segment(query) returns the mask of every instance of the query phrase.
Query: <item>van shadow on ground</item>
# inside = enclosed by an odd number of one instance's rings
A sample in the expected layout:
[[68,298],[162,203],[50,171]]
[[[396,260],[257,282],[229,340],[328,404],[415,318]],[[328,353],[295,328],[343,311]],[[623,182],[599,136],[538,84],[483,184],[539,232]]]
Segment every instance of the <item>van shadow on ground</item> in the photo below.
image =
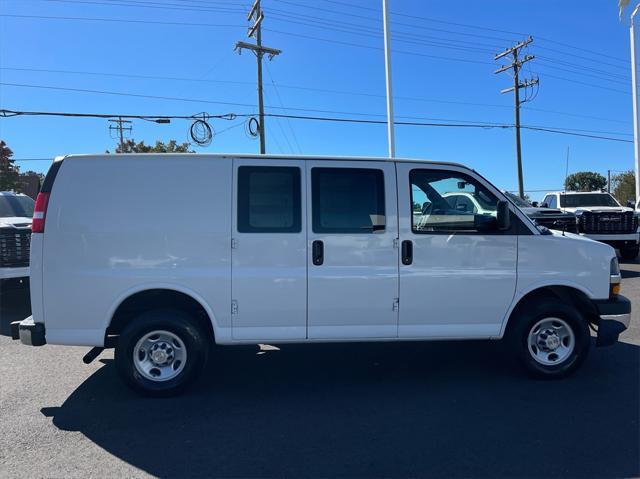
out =
[[497,343],[470,342],[466,343],[396,343],[289,346],[257,355],[255,348],[228,348],[216,353],[202,380],[183,397],[159,400],[138,397],[120,384],[111,360],[81,385],[61,406],[43,404],[42,412],[60,429],[78,431],[111,454],[155,476],[331,476],[399,477],[422,476],[634,477],[640,475],[640,436],[639,409],[640,347],[622,343],[606,349],[594,349],[580,372],[563,381],[538,381],[525,378]]

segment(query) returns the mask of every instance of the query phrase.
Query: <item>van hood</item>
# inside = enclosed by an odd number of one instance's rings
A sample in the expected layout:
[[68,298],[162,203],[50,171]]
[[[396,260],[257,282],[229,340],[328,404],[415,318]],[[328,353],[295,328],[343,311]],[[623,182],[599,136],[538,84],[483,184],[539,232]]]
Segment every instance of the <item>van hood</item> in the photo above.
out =
[[32,223],[32,217],[0,217],[0,228],[3,227],[26,228],[30,228]]
[[563,232],[555,230],[548,230],[554,238],[559,238],[564,241],[573,241],[583,243],[590,243],[590,247],[592,247],[597,250],[601,250],[606,254],[615,254],[615,250],[609,245],[589,238],[583,235],[573,233],[565,232],[563,235]]

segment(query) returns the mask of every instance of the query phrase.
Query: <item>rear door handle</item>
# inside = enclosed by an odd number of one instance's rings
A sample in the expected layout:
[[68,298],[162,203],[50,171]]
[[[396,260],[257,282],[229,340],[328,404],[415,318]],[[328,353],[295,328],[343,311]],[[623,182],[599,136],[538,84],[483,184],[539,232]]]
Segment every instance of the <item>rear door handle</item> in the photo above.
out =
[[312,260],[314,265],[318,266],[323,264],[324,258],[324,248],[323,241],[319,240],[315,240],[312,244]]
[[412,241],[408,240],[403,240],[401,249],[402,263],[404,265],[411,265],[413,260],[413,245]]

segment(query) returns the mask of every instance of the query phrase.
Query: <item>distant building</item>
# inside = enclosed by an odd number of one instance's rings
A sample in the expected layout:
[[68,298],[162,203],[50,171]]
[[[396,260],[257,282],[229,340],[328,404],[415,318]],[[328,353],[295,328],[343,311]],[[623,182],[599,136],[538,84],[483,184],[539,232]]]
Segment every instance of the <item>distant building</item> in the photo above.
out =
[[19,188],[21,192],[27,195],[35,200],[40,189],[41,183],[40,177],[37,173],[33,172],[27,172],[19,175],[20,184]]

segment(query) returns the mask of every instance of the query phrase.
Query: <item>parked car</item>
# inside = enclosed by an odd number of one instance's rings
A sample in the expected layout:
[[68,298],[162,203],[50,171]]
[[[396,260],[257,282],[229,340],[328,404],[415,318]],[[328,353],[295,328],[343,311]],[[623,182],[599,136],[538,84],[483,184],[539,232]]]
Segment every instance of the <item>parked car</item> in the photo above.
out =
[[[565,376],[576,370],[586,357],[591,344],[589,325],[597,325],[597,345],[611,345],[630,322],[631,303],[619,293],[621,277],[615,252],[610,246],[573,235],[541,230],[478,172],[458,164],[396,159],[230,155],[78,155],[55,159],[35,206],[31,256],[31,297],[33,316],[12,325],[12,336],[29,345],[56,344],[92,346],[84,362],[93,360],[106,347],[115,347],[116,370],[127,384],[148,395],[171,395],[181,390],[199,374],[213,345],[371,341],[505,339],[528,372],[547,379]],[[482,215],[453,209],[442,194],[468,192],[485,205]]]
[[548,193],[543,200],[543,207],[559,208],[563,211],[575,213],[577,217],[578,230],[579,234],[610,245],[615,248],[619,249],[622,259],[629,260],[635,259],[640,251],[638,227],[638,214],[631,208],[621,206],[611,194],[604,192],[597,191],[593,192],[560,192]]
[[0,293],[18,288],[28,286],[31,225],[34,207],[34,201],[28,196],[11,192],[0,192]]
[[[509,192],[503,191],[504,195],[523,211],[523,212],[537,224],[546,228],[566,232],[577,233],[577,228],[576,217],[574,213],[564,212],[558,209],[535,207],[518,196]],[[450,193],[443,195],[455,209],[462,211],[480,212],[481,213],[485,211],[481,203],[477,200],[473,194],[465,192]]]

